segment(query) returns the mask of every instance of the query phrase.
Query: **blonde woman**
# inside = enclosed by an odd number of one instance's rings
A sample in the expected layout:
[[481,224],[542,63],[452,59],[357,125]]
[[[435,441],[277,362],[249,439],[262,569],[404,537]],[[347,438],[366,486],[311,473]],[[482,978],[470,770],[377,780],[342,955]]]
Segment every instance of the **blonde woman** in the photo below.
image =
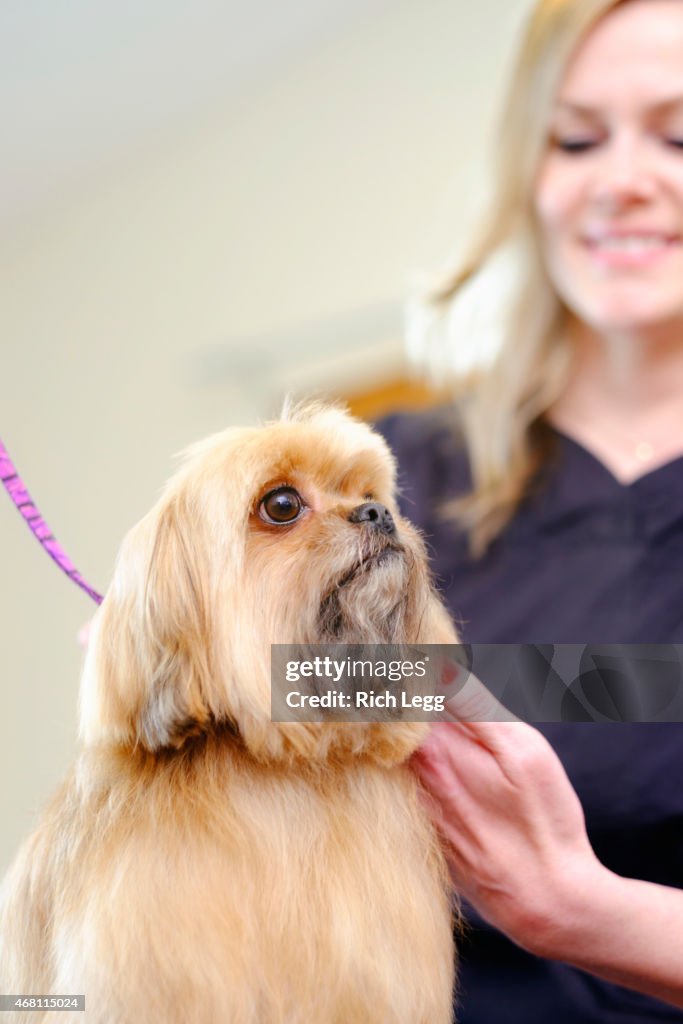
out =
[[[452,415],[389,419],[383,427],[399,458],[404,486],[404,509],[429,535],[437,574],[465,641],[496,643],[683,643],[683,0],[538,0],[529,23],[501,127],[497,190],[489,221],[465,268],[441,283],[421,313],[420,347],[438,371],[463,365],[463,349],[477,342],[463,313],[480,299],[505,310],[488,365],[471,374]],[[683,726],[565,723],[542,727],[575,789],[571,789],[551,747],[529,726],[441,726],[420,759],[419,768],[442,810],[442,822],[456,877],[474,905],[463,951],[458,1017],[460,1024],[558,1024],[683,1021],[683,970]]]

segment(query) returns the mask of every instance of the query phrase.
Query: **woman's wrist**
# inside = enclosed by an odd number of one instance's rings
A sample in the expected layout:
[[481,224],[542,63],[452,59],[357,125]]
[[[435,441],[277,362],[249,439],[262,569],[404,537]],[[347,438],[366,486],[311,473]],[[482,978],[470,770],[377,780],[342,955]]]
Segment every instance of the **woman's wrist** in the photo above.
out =
[[577,965],[586,952],[587,923],[595,924],[596,904],[606,898],[605,917],[609,915],[609,906],[614,897],[614,881],[619,878],[603,866],[591,852],[556,864],[545,884],[537,883],[537,894],[543,894],[541,899],[537,895],[528,900],[520,935],[516,941],[531,953],[548,959],[559,960]]

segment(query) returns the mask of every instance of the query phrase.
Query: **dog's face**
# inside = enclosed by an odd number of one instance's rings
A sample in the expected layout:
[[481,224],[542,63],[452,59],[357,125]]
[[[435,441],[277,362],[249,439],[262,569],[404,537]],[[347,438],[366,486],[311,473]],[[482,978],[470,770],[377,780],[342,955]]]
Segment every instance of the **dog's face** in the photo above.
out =
[[270,643],[434,643],[455,641],[451,625],[431,586],[423,544],[415,530],[397,515],[394,498],[394,462],[384,442],[367,427],[334,408],[307,407],[288,419],[257,428],[229,430],[189,449],[185,463],[168,485],[158,504],[127,537],[93,632],[82,687],[82,731],[87,742],[106,740],[149,748],[179,747],[190,736],[225,725],[233,727],[256,757],[277,758],[293,754],[320,758],[334,747],[357,752],[388,729],[393,730],[396,749],[415,739],[416,726],[279,724],[270,722]]

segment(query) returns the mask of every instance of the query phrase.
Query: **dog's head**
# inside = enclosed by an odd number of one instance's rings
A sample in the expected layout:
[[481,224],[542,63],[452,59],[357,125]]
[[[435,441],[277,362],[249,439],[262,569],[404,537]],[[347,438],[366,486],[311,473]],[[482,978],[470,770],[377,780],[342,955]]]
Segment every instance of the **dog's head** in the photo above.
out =
[[270,719],[270,644],[275,643],[433,643],[454,641],[451,624],[431,585],[423,543],[415,530],[395,512],[395,463],[382,438],[335,407],[306,406],[280,421],[256,428],[232,429],[189,448],[180,471],[171,479],[155,508],[127,535],[109,589],[97,616],[85,666],[81,698],[81,729],[86,743],[105,741],[157,750],[181,746],[189,737],[218,728],[233,729],[256,758],[326,757],[330,751],[356,753],[374,747],[380,761],[405,756],[422,727],[412,725],[272,723]]

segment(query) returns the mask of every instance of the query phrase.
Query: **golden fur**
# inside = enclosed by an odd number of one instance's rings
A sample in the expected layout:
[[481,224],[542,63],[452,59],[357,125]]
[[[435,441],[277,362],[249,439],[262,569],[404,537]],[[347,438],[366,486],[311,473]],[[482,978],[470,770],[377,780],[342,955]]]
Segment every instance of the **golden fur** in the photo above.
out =
[[[86,1013],[60,1013],[60,1021],[93,1024],[447,1024],[451,1019],[453,964],[451,904],[442,855],[405,761],[423,737],[425,725],[404,723],[275,723],[270,720],[270,642],[455,642],[452,627],[430,584],[422,542],[409,524],[397,518],[397,554],[384,562],[372,560],[388,539],[379,531],[347,517],[370,496],[393,510],[394,465],[382,439],[335,408],[308,407],[263,428],[229,430],[194,447],[152,511],[128,534],[92,633],[81,687],[81,751],[74,768],[6,877],[0,899],[0,992],[86,995]],[[284,484],[297,488],[308,508],[299,520],[285,526],[266,523],[259,512],[264,494]],[[22,1024],[53,1019],[39,1012],[6,1015]]]

